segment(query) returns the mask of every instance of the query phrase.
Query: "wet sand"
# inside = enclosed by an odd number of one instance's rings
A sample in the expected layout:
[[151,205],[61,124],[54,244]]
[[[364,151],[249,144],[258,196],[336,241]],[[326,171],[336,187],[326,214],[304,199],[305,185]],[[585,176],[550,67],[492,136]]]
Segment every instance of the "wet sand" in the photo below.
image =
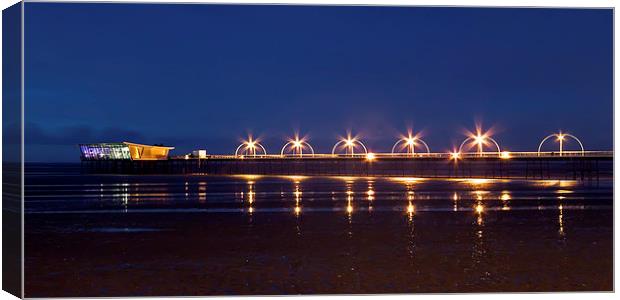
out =
[[501,211],[485,213],[481,225],[471,212],[420,212],[411,218],[406,214],[396,212],[340,214],[306,214],[300,216],[272,213],[246,215],[209,213],[83,215],[75,214],[29,215],[26,230],[26,296],[93,296],[277,294],[352,293],[483,292],[593,291],[611,291],[613,277],[612,212],[605,210],[574,210],[563,213],[563,233],[558,230],[558,212]]

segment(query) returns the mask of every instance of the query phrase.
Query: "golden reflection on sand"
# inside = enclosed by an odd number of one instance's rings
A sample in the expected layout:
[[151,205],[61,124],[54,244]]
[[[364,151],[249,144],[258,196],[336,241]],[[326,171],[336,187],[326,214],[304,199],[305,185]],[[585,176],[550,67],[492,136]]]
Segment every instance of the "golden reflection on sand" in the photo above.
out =
[[483,223],[483,218],[484,207],[482,204],[482,202],[477,202],[477,203],[474,208],[474,210],[477,215],[477,223],[478,225],[482,225]]
[[501,210],[505,211],[510,210],[509,201],[512,199],[510,193],[507,191],[502,191],[501,196],[500,194],[500,199],[502,203],[502,205]]
[[197,184],[200,186],[198,186],[199,202],[202,203],[206,202],[206,184],[208,184],[204,181],[202,181]]
[[296,183],[299,183],[304,180],[308,178],[308,176],[294,175],[284,175],[279,177],[284,178],[292,181]]
[[424,178],[410,177],[390,177],[389,180],[400,183],[403,183],[408,184],[408,185],[417,183],[428,180],[429,179]]
[[299,216],[301,213],[301,208],[300,203],[302,198],[302,194],[303,194],[300,188],[300,185],[298,181],[296,181],[295,184],[295,190],[294,192],[295,206],[293,210],[296,217],[300,217]]
[[[253,204],[255,200],[255,193],[254,189],[255,187],[255,183],[253,180],[249,179],[248,178],[247,185],[247,190],[248,190],[247,194],[247,198],[248,208],[247,210],[249,214],[252,214],[254,211]],[[243,197],[243,192],[242,195]]]
[[264,177],[263,175],[245,174],[240,174],[236,175],[232,175],[230,176],[244,179],[249,182],[253,182]]
[[569,188],[574,187],[579,183],[575,180],[537,180],[533,181],[534,186],[546,187],[550,187]]
[[455,193],[454,191],[453,195],[452,200],[453,198],[453,211],[458,211],[458,204],[459,196],[456,191]]

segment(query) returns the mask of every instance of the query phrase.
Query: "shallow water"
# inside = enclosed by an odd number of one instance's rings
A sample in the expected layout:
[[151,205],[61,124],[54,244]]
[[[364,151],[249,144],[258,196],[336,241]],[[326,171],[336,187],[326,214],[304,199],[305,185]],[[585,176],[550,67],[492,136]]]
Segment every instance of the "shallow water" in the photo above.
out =
[[29,165],[26,178],[26,296],[220,295],[225,294],[362,293],[528,291],[611,290],[613,273],[613,198],[611,181],[589,182],[567,181],[524,181],[508,180],[274,176],[155,176],[81,175],[75,165]]

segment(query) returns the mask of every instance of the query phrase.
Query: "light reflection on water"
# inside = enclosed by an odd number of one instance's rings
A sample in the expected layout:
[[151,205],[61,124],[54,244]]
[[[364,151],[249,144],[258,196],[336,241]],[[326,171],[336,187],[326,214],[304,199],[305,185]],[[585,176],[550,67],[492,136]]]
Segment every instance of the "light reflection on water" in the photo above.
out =
[[171,177],[153,181],[151,177],[120,177],[124,182],[91,183],[101,178],[85,176],[83,182],[74,184],[39,182],[26,184],[26,212],[31,213],[114,211],[128,212],[161,211],[240,212],[251,215],[257,213],[275,213],[287,210],[299,219],[302,214],[343,211],[350,220],[356,212],[404,212],[411,221],[416,213],[437,212],[471,213],[478,225],[483,225],[485,213],[515,210],[545,210],[554,209],[559,211],[559,232],[564,233],[563,216],[564,210],[604,208],[611,205],[611,194],[609,189],[592,188],[574,181],[551,181],[547,180],[523,181],[480,179],[367,178],[363,177],[324,177],[282,176],[274,177],[250,175],[225,177]]
[[[558,272],[541,277],[562,280],[565,271],[587,266],[562,263],[583,253],[584,248],[602,250],[604,237],[591,235],[611,231],[596,216],[611,216],[613,197],[611,185],[593,186],[582,182],[467,179],[376,178],[354,177],[256,176],[245,175],[227,177],[205,176],[84,176],[70,179],[29,178],[26,187],[26,212],[42,223],[41,230],[61,230],[64,237],[71,237],[67,233],[105,235],[105,239],[94,238],[86,245],[117,238],[121,243],[100,243],[99,248],[116,244],[139,247],[163,247],[148,253],[161,253],[166,265],[160,269],[184,269],[184,264],[174,265],[180,256],[185,264],[190,258],[193,265],[213,267],[212,277],[220,276],[220,270],[241,270],[217,283],[235,281],[248,286],[256,285],[258,279],[244,275],[254,270],[262,282],[276,282],[286,276],[286,283],[300,286],[312,276],[347,286],[354,292],[373,284],[390,287],[396,284],[424,292],[424,286],[436,286],[432,291],[444,291],[448,287],[458,290],[501,282],[509,271],[515,279],[529,270],[528,277],[538,275],[541,265],[549,272]],[[161,246],[173,243],[191,244],[195,251],[177,250]],[[130,245],[133,240],[156,241],[151,244],[141,243]],[[199,267],[200,277],[210,268]],[[568,249],[577,249],[574,256],[567,254]],[[56,247],[32,247],[38,251]],[[533,249],[530,256],[524,249]]]
[[[130,213],[183,213],[181,219],[189,215],[205,214],[205,223],[214,213],[219,219],[222,227],[231,226],[238,228],[235,232],[245,237],[240,244],[230,244],[231,237],[227,237],[230,246],[243,249],[238,256],[246,268],[256,268],[263,260],[276,261],[290,259],[261,252],[266,246],[277,250],[281,244],[293,252],[322,242],[335,244],[339,252],[336,275],[357,290],[363,283],[364,272],[369,266],[360,247],[367,241],[380,241],[371,245],[370,253],[380,252],[378,260],[402,265],[414,270],[422,265],[446,262],[437,261],[429,247],[456,247],[442,256],[459,255],[458,267],[479,283],[492,282],[503,264],[497,261],[496,251],[509,244],[496,245],[498,235],[505,235],[507,231],[497,230],[501,222],[511,223],[515,231],[520,230],[519,219],[510,214],[525,213],[535,220],[542,211],[548,215],[545,230],[560,242],[572,237],[571,226],[567,222],[573,210],[611,209],[611,190],[592,188],[576,184],[569,187],[559,184],[542,186],[537,182],[525,182],[482,180],[424,180],[416,179],[277,177],[240,176],[236,177],[212,177],[166,178],[155,184],[103,183],[94,192],[78,184],[72,187],[48,185],[41,189],[36,185],[27,186],[26,209],[29,214],[120,214],[131,217]],[[79,232],[126,235],[135,234],[152,234],[173,231],[174,225],[162,226],[158,223],[150,223],[151,227],[113,223],[86,232],[83,224],[71,225]],[[324,230],[317,222],[325,222],[329,228]],[[315,240],[326,233],[330,239]],[[273,227],[268,227],[269,222],[278,223]],[[265,245],[264,239],[270,240],[269,246]],[[221,216],[229,218],[223,222]],[[139,178],[146,181],[151,178]]]
[[[593,188],[573,182],[553,181],[524,181],[469,179],[369,178],[344,177],[322,178],[297,176],[273,177],[244,175],[228,177],[169,177],[156,182],[149,182],[150,177],[139,178],[133,177],[131,181],[98,183],[95,190],[89,182],[74,185],[60,184],[33,184],[26,186],[26,213],[167,213],[172,212],[195,213],[224,213],[245,215],[249,233],[253,231],[256,214],[290,214],[295,220],[294,227],[296,238],[303,238],[303,217],[312,219],[315,214],[343,214],[347,225],[346,234],[349,243],[354,237],[356,220],[366,220],[376,213],[401,215],[405,220],[407,228],[406,252],[413,263],[415,257],[416,243],[415,219],[420,215],[431,213],[452,213],[454,218],[469,218],[473,226],[472,261],[476,264],[482,264],[486,252],[485,229],[495,223],[499,214],[515,211],[557,211],[557,238],[566,239],[566,210],[611,209],[611,190]],[[351,261],[351,268],[357,267]]]

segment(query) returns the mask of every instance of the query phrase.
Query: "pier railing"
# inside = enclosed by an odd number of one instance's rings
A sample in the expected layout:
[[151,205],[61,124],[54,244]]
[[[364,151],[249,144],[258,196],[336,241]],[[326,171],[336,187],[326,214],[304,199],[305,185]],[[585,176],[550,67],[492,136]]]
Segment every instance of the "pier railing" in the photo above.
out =
[[165,160],[129,160],[83,161],[82,166],[85,173],[113,174],[195,174],[228,175],[248,174],[267,175],[347,176],[392,176],[434,178],[488,178],[521,179],[593,180],[604,178],[613,178],[613,151],[563,151],[562,153],[556,152],[503,152],[461,153],[457,155],[453,153],[439,153],[391,154],[383,153],[344,155],[318,154],[300,155],[262,155],[252,156],[212,155],[205,158],[176,158]]
[[[613,151],[568,151],[558,152],[485,152],[447,153],[374,153],[367,154],[365,153],[355,154],[286,154],[282,155],[278,154],[256,155],[209,155],[202,159],[229,159],[233,160],[242,159],[339,159],[365,159],[372,160],[386,158],[423,158],[446,159],[465,159],[488,158],[499,158],[503,159],[520,158],[547,158],[562,157],[566,158],[575,157],[613,157]],[[198,159],[194,158],[179,156],[172,159]]]

